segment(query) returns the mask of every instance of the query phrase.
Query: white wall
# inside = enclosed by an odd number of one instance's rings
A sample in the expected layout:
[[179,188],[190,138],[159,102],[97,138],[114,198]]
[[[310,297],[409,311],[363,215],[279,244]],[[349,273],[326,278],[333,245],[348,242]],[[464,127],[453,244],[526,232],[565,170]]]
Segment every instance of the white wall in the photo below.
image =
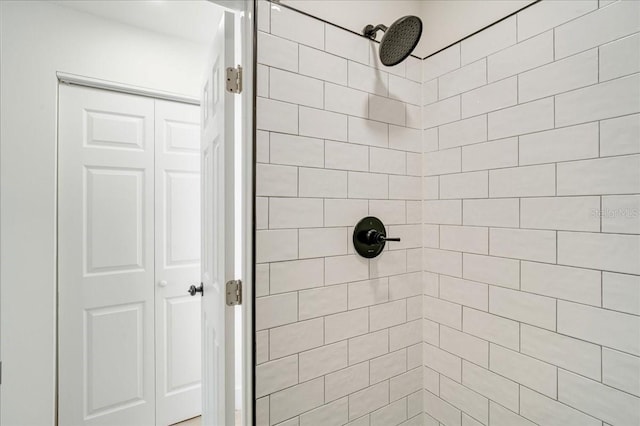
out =
[[490,0],[486,1],[470,0],[391,0],[385,1],[369,0],[282,0],[282,3],[359,33],[368,24],[384,24],[388,26],[396,19],[409,14],[420,16],[424,24],[423,36],[414,53],[420,57],[424,57],[445,47],[518,10],[534,0]]
[[2,40],[1,77],[1,196],[1,307],[2,409],[0,423],[7,426],[53,424],[54,415],[55,341],[55,194],[57,87],[56,70],[166,91],[198,96],[202,72],[200,61],[204,52],[204,46],[116,24],[57,5],[34,2],[0,2]]

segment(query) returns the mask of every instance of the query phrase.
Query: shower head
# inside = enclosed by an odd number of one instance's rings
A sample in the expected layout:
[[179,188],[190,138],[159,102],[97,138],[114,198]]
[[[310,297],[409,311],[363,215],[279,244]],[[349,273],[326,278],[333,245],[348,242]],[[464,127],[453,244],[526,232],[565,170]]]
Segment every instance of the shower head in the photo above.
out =
[[385,32],[380,43],[379,52],[380,59],[383,64],[387,66],[397,65],[409,56],[418,44],[422,31],[422,22],[419,17],[408,15],[397,20],[389,27],[379,25],[375,27],[372,25],[367,25],[363,30],[363,34],[370,39],[375,40],[377,31],[381,30]]

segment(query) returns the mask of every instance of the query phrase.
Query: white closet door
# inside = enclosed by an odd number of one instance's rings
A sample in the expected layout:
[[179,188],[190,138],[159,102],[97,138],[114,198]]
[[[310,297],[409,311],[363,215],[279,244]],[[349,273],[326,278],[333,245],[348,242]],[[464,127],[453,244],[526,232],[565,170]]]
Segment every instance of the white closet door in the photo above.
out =
[[92,89],[60,85],[58,214],[59,366],[59,425],[153,425],[155,414],[154,364],[154,248],[153,244],[154,182],[154,101],[150,99]]
[[164,101],[156,101],[155,130],[155,178],[156,316],[156,379],[157,411],[156,424],[166,426],[201,414],[201,297],[192,297],[186,292],[190,285],[200,283],[201,220],[200,209],[200,109],[196,106]]

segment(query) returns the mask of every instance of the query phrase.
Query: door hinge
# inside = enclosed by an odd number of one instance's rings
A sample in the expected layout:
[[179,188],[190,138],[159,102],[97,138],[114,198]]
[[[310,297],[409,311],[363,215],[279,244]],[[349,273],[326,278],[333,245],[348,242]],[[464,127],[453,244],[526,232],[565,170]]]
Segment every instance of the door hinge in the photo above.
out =
[[242,68],[239,64],[236,68],[230,67],[226,68],[226,90],[231,93],[242,93],[242,78],[243,72]]
[[242,280],[231,280],[226,283],[226,305],[231,306],[240,305],[242,302]]

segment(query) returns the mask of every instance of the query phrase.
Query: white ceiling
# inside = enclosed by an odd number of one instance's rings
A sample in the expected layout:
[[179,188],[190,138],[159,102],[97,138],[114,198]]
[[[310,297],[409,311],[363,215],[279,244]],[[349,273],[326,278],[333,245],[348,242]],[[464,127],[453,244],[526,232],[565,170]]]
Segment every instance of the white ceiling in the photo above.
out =
[[151,31],[181,38],[200,43],[208,43],[213,39],[216,29],[215,23],[219,22],[223,12],[223,8],[205,0],[55,0],[57,4],[128,25]]

